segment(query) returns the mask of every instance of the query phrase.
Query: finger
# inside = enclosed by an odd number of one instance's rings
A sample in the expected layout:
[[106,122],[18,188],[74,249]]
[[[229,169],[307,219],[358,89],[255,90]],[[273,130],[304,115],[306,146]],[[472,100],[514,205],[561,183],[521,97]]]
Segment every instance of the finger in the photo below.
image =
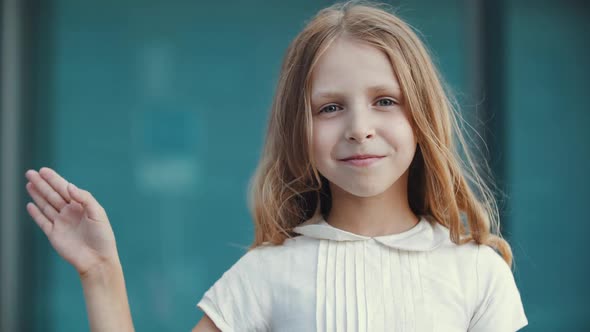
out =
[[46,180],[49,185],[64,199],[64,201],[69,203],[71,199],[69,194],[67,190],[67,186],[68,182],[56,172],[52,169],[47,167],[42,167],[39,171],[40,176],[45,180]]
[[29,202],[26,206],[28,212],[36,223],[41,229],[45,234],[48,237],[51,232],[53,227],[53,225],[39,209],[35,204]]
[[82,205],[88,213],[88,217],[93,220],[99,220],[103,219],[104,212],[102,208],[90,192],[77,188],[73,183],[69,183],[67,187],[71,198]]
[[27,178],[31,181],[37,190],[43,197],[46,201],[50,203],[57,211],[61,211],[62,208],[67,204],[65,200],[61,197],[61,195],[54,190],[39,174],[39,173],[33,170],[29,170],[26,174]]
[[44,199],[33,184],[29,182],[26,186],[26,188],[39,210],[48,218],[50,222],[53,222],[59,213],[55,209],[55,208]]

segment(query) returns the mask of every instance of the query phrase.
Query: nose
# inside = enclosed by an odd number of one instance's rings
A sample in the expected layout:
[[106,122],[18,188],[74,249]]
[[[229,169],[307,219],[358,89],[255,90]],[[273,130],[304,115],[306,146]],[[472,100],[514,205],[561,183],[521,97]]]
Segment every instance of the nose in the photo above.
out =
[[347,135],[347,139],[350,141],[360,143],[364,142],[365,140],[372,139],[374,136],[374,130],[366,130],[364,131],[356,131],[352,132],[352,131]]
[[375,130],[368,118],[366,111],[364,112],[356,112],[356,114],[352,116],[349,127],[345,134],[348,141],[352,142],[361,143],[367,140],[374,138],[375,134]]

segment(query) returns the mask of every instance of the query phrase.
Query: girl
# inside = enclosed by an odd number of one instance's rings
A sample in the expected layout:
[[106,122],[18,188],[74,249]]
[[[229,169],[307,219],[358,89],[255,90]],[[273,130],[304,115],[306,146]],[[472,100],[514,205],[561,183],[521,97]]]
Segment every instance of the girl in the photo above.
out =
[[[455,113],[425,47],[409,26],[394,15],[374,5],[336,4],[319,12],[288,47],[274,101],[263,156],[251,186],[251,204],[255,225],[255,239],[249,251],[206,292],[197,305],[206,313],[193,331],[200,331],[516,331],[528,323],[511,271],[512,255],[509,245],[499,234],[498,217],[492,193],[477,172],[457,124]],[[133,330],[122,271],[113,234],[106,213],[89,192],[78,189],[49,168],[27,172],[27,189],[35,203],[28,203],[27,210],[47,236],[56,251],[76,268],[81,277],[92,331]],[[467,163],[461,163],[455,140],[463,150]]]

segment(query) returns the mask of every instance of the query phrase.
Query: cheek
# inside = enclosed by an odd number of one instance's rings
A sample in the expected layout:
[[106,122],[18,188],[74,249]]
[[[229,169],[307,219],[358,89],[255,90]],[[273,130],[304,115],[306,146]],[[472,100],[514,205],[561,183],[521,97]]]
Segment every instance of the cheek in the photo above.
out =
[[416,141],[413,130],[409,121],[405,116],[396,116],[388,122],[391,125],[385,130],[388,140],[396,150],[411,150],[415,149]]
[[326,123],[318,122],[320,123],[314,123],[313,130],[312,149],[315,156],[317,160],[322,157],[329,155],[333,147],[337,143],[336,130],[330,124]]
[[318,168],[319,164],[317,163],[321,163],[322,148],[323,150],[322,143],[321,131],[315,123],[313,128],[312,135],[312,139],[311,143],[312,145],[313,163],[316,168]]

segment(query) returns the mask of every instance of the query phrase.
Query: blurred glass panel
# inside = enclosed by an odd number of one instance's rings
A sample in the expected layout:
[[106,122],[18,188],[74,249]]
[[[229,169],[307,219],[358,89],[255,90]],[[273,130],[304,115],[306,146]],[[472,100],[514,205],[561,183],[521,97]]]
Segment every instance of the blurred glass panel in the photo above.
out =
[[507,152],[509,181],[511,230],[512,245],[516,258],[516,274],[521,286],[521,293],[529,319],[531,331],[587,331],[590,327],[590,312],[587,301],[590,296],[590,285],[586,278],[590,269],[587,246],[587,235],[590,231],[586,209],[590,198],[588,188],[590,184],[590,132],[588,126],[590,119],[587,104],[590,68],[590,46],[586,32],[590,31],[589,8],[588,1],[538,1],[533,4],[523,0],[508,2],[507,43],[508,87],[507,119],[508,143]]

